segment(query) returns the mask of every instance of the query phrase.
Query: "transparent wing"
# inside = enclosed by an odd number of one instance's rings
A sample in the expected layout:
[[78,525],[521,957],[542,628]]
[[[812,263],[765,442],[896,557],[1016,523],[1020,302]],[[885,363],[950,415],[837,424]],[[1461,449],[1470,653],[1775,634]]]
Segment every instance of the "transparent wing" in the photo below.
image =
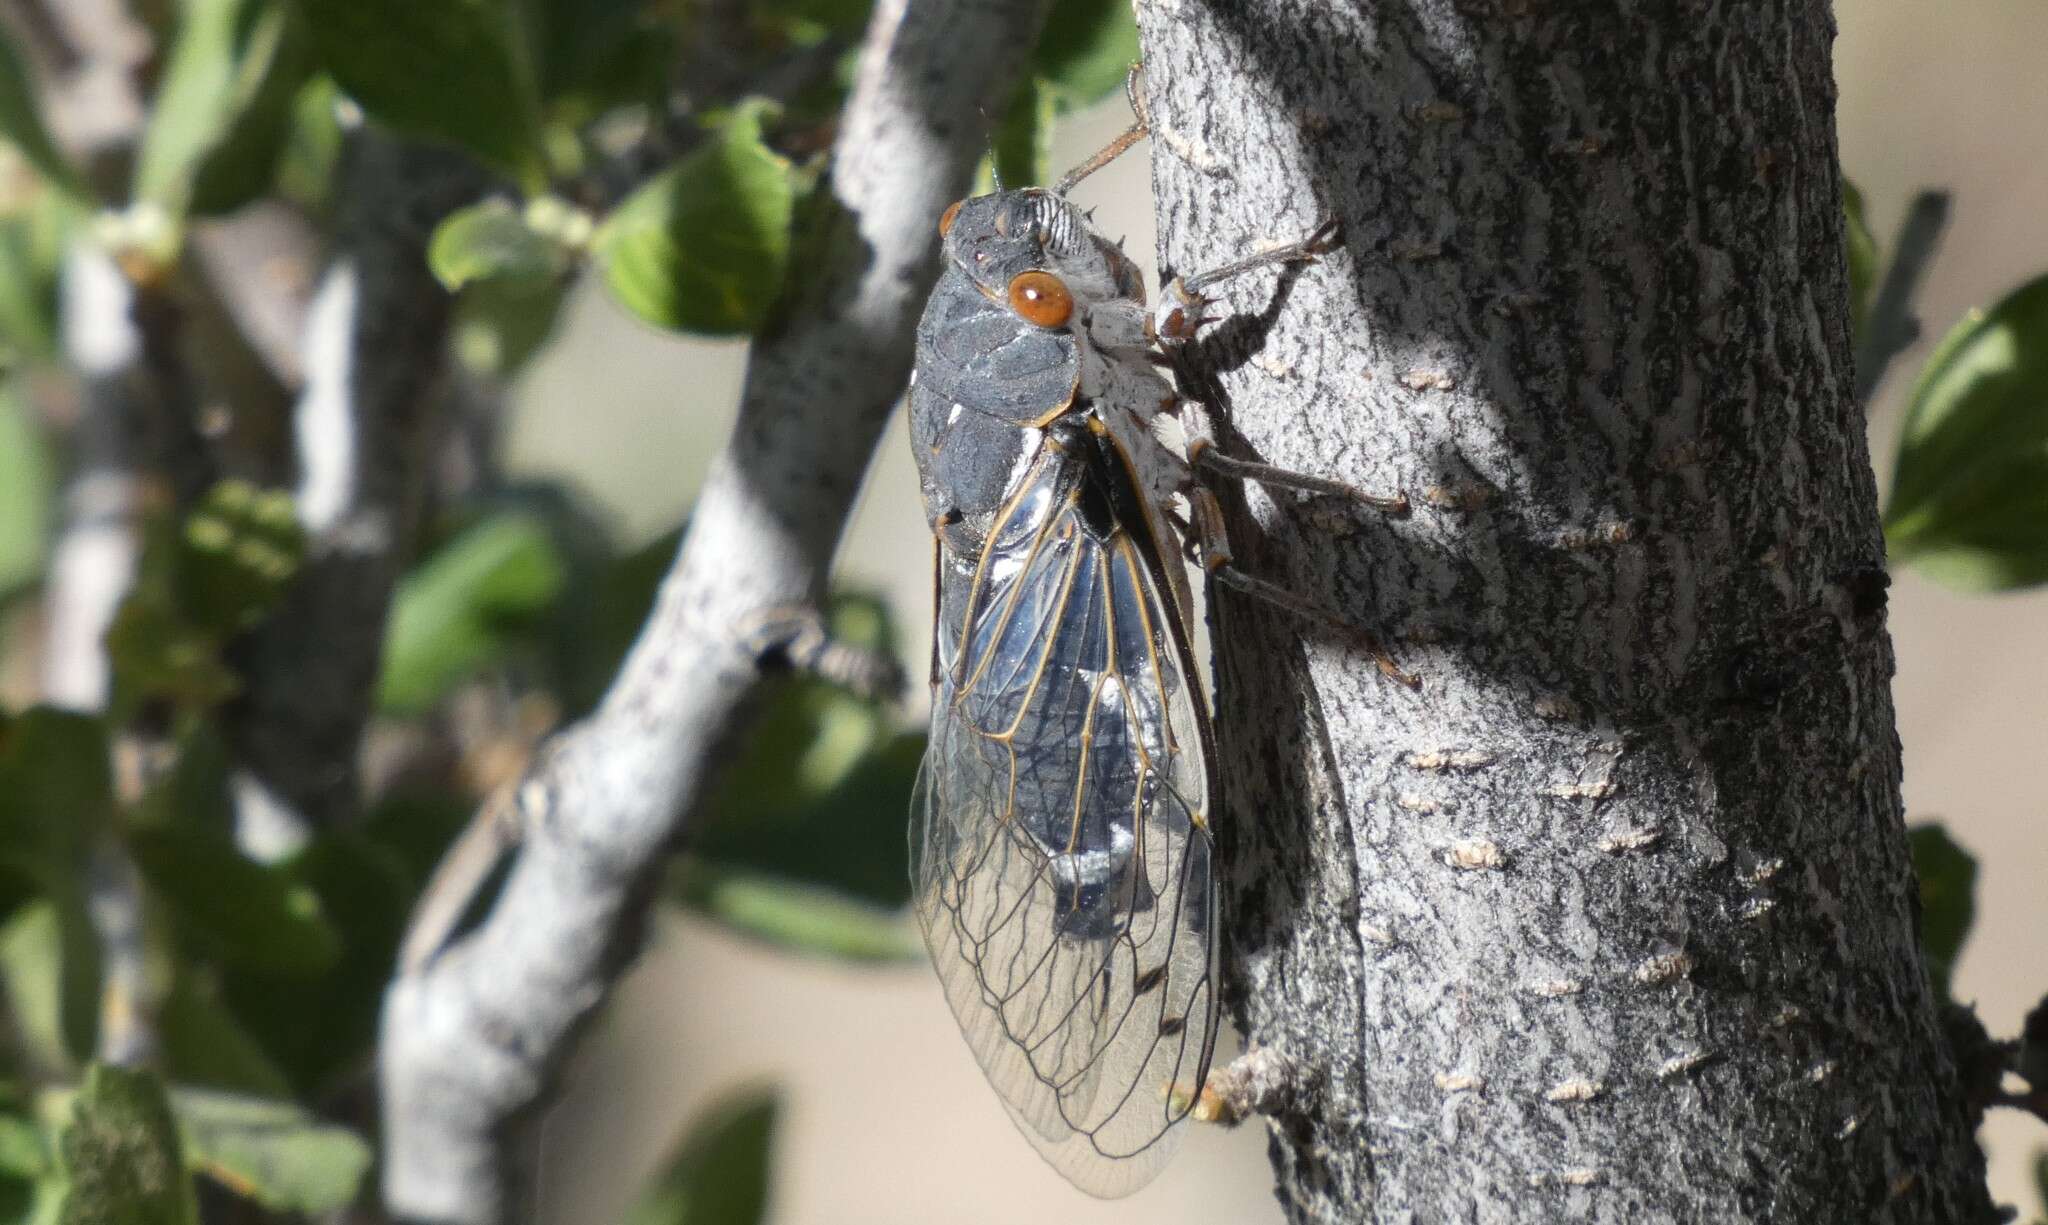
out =
[[1216,1026],[1214,906],[1203,713],[1190,691],[1182,631],[1130,532],[1087,501],[1072,456],[1050,450],[1000,516],[977,573],[953,599],[942,589],[932,735],[912,815],[916,909],[948,999],[975,1055],[1020,1127],[1055,1167],[1082,1189],[1104,1197],[1125,1194],[1149,1180],[1165,1162],[1211,1058]]

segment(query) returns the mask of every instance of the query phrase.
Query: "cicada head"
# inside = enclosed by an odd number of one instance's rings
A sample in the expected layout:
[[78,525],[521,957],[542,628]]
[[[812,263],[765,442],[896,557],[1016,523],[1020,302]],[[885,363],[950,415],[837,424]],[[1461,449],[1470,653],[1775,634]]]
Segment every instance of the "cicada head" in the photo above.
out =
[[1130,259],[1093,229],[1084,213],[1061,196],[1041,188],[1027,188],[966,199],[949,208],[940,223],[945,255],[991,300],[1008,303],[1017,316],[1038,327],[1057,328],[1076,327],[1093,304],[1118,299],[1144,300],[1142,277]]

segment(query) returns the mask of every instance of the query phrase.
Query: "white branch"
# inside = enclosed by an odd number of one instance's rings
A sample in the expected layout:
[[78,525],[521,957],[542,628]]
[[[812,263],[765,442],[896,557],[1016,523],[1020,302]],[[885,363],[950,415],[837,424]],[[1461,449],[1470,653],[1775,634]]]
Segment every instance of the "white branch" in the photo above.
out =
[[60,333],[66,358],[81,380],[81,408],[74,434],[75,469],[64,494],[64,524],[53,550],[45,592],[46,634],[41,658],[43,696],[49,704],[82,712],[102,711],[108,698],[109,668],[102,639],[134,574],[138,551],[132,524],[136,462],[133,411],[128,395],[127,374],[140,358],[143,345],[132,315],[133,290],[106,252],[81,241],[68,249],[60,286]]
[[936,270],[935,219],[966,186],[984,140],[977,116],[1000,111],[1042,20],[1042,0],[884,0],[874,15],[831,169],[829,214],[816,218],[814,276],[781,322],[755,344],[736,431],[710,477],[653,613],[598,711],[551,743],[519,785],[514,801],[524,848],[488,918],[460,943],[402,970],[386,996],[381,1055],[385,1133],[384,1193],[400,1218],[484,1223],[504,1220],[517,1203],[506,1133],[538,1101],[576,1026],[598,1005],[629,952],[660,857],[682,831],[761,671],[744,638],[755,613],[815,599],[864,469],[908,373],[913,329]]

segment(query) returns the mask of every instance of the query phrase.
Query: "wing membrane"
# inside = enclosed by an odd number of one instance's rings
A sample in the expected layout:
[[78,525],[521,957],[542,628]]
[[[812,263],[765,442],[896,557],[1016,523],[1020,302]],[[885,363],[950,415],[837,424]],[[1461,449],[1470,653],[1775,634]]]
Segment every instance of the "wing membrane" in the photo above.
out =
[[942,589],[931,743],[912,816],[917,911],[951,1006],[978,1060],[1026,1135],[1075,1184],[1099,1195],[1122,1195],[1148,1180],[1172,1152],[1178,1123],[1207,1070],[1215,1034],[1213,899],[1204,726],[1187,670],[1186,639],[1149,561],[1156,557],[1089,484],[1116,476],[1087,466],[1101,460],[1049,447],[999,516],[973,578]]

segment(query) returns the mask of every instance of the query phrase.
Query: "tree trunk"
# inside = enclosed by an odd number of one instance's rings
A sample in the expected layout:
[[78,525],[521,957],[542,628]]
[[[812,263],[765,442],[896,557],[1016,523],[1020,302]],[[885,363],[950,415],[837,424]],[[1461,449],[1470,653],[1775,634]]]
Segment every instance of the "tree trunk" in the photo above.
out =
[[1230,508],[1239,562],[1380,632],[1419,690],[1392,683],[1345,638],[1224,592],[1215,606],[1219,736],[1228,804],[1218,818],[1229,1004],[1251,1042],[1291,1054],[1315,1081],[1270,1123],[1280,1199],[1293,1221],[1978,1221],[1991,1209],[1915,939],[1915,894],[1903,831],[1875,486],[1852,390],[1827,4],[1811,0],[1732,5],[1158,0],[1141,6],[1163,263],[1189,274],[1340,218],[1346,247],[1298,275],[1245,277],[1190,363],[1225,450],[1413,499],[1405,519],[1251,489]]

